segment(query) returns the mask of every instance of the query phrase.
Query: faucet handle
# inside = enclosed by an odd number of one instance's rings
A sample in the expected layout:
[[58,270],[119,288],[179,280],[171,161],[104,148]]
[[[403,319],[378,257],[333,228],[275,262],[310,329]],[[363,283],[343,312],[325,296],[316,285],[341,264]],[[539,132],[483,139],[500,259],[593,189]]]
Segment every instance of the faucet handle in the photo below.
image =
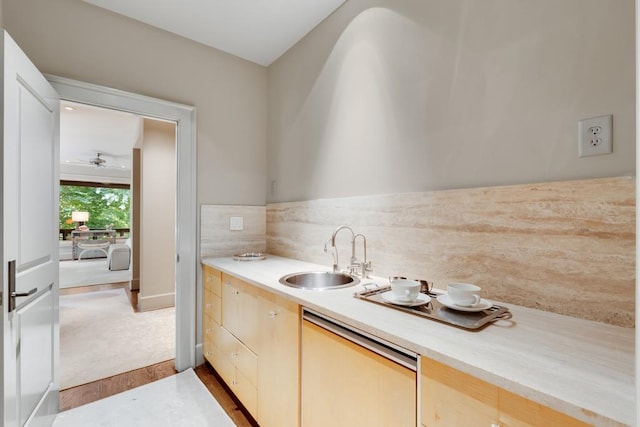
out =
[[363,264],[357,261],[358,260],[353,260],[351,264],[347,266],[348,272],[351,275],[355,275],[357,276],[361,273],[359,272],[361,269]]
[[369,276],[368,272],[369,273],[373,271],[371,261],[368,261],[362,264],[362,278],[368,278]]

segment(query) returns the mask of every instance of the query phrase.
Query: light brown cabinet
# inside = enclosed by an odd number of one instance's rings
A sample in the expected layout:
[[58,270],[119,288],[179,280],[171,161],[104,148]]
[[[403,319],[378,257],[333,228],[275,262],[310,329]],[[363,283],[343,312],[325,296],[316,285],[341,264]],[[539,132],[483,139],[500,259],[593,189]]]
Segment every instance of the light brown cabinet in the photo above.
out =
[[257,390],[257,381],[258,357],[251,349],[246,346],[225,328],[221,326],[219,337],[220,342],[219,347],[220,351],[214,367],[231,390],[254,418],[258,419],[257,406],[258,397]]
[[552,409],[457,370],[449,366],[422,356],[421,365],[421,417],[423,426],[430,427],[585,427],[590,425]]
[[222,298],[221,277],[221,272],[203,264],[203,305],[202,309],[203,313],[203,355],[208,362],[214,366],[217,364],[216,360],[219,354],[219,329],[221,326],[221,314],[222,310],[221,305]]
[[301,386],[302,404],[302,427],[344,426],[393,427],[412,427],[416,425],[416,388],[417,380],[415,372],[336,334],[305,320],[303,324],[302,337],[302,382]]
[[253,350],[257,349],[260,331],[260,319],[258,319],[258,297],[259,293],[257,288],[232,276],[222,273],[222,326],[240,340],[240,341]]
[[[422,426],[427,427],[584,427],[590,425],[426,357],[421,358],[419,378],[414,371],[313,323],[301,320],[300,306],[286,299],[203,264],[203,355],[262,427],[369,426],[415,426],[419,410]],[[416,394],[419,380],[421,390],[419,403]]]
[[260,397],[258,403],[258,421],[262,427],[286,427],[299,425],[299,345],[300,321],[299,306],[286,299],[268,294],[262,296],[259,300],[259,316],[261,320],[260,343],[258,349],[259,358],[258,379],[258,393]]
[[293,427],[299,425],[299,310],[298,305],[227,274],[203,265],[203,352],[205,357],[248,411],[262,427]]

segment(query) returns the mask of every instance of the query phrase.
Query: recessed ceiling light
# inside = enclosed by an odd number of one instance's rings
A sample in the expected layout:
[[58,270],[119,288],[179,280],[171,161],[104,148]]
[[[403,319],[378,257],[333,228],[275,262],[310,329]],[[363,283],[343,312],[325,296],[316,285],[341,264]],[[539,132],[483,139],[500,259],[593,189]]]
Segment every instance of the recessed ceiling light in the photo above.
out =
[[64,109],[68,111],[73,111],[76,109],[73,107],[69,106],[65,106]]

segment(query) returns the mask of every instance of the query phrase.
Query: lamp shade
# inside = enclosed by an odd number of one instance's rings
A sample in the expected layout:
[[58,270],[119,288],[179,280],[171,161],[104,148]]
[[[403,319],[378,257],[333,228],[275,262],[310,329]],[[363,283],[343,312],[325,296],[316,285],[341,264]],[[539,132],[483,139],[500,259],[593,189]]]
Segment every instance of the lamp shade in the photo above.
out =
[[89,213],[84,211],[73,211],[72,214],[72,221],[75,222],[87,222],[89,218]]

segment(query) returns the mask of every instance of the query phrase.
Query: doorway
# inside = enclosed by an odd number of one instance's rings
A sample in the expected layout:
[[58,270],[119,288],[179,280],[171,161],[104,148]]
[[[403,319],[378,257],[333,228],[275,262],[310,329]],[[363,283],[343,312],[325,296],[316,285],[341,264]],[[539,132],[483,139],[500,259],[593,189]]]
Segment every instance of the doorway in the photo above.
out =
[[196,240],[196,147],[195,108],[183,105],[109,88],[54,76],[46,77],[59,94],[61,99],[91,105],[138,114],[145,117],[176,122],[176,164],[177,170],[176,193],[176,226],[175,243],[176,253],[175,274],[176,292],[175,296],[176,314],[176,352],[175,367],[179,371],[195,366],[196,362],[195,344],[196,336],[195,312],[196,300],[196,255],[197,251]]
[[[60,262],[60,386],[63,390],[175,358],[175,229],[176,135],[174,122],[156,120],[93,106],[62,101],[60,124],[60,234],[72,238],[61,241],[61,258],[70,258]],[[69,256],[63,257],[62,246],[68,247]],[[83,216],[79,224],[74,216]]]

